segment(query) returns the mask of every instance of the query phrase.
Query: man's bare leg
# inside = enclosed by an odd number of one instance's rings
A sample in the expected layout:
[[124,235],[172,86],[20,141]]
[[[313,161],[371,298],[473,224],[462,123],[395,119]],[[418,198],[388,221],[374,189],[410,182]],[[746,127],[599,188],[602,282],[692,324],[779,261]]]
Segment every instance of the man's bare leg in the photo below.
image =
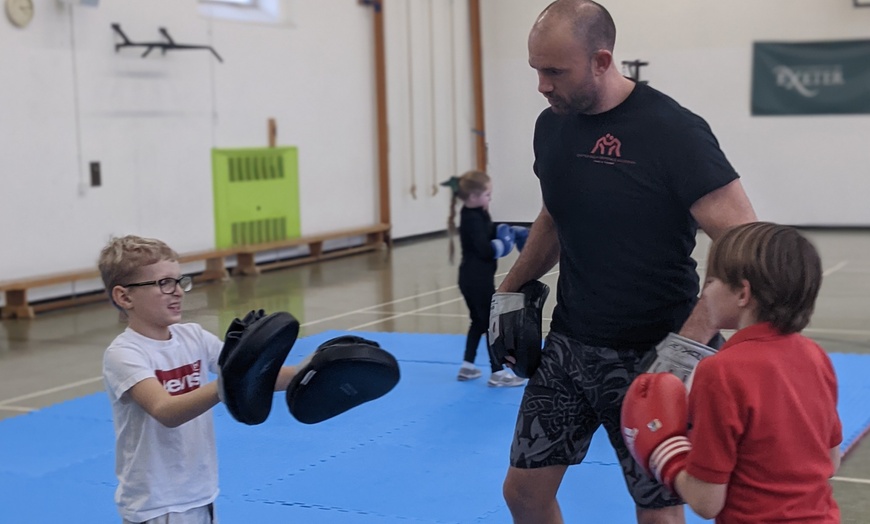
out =
[[685,524],[684,505],[678,505],[657,509],[650,509],[636,508],[637,520],[638,524]]
[[567,466],[550,466],[541,468],[527,469],[521,469],[510,466],[503,485],[503,494],[512,515],[515,524],[562,524],[563,520],[556,496],[563,477],[567,469]]

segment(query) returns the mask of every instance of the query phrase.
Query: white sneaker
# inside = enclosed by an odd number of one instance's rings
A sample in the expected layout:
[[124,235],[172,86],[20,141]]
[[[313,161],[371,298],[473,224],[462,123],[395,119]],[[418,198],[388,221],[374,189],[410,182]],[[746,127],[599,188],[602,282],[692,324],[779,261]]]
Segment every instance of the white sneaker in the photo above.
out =
[[475,379],[480,378],[482,374],[480,369],[476,368],[467,368],[469,367],[461,367],[457,376],[457,380],[462,381],[466,381]]
[[526,380],[511,373],[505,370],[502,370],[491,374],[487,384],[491,387],[515,387],[524,385]]

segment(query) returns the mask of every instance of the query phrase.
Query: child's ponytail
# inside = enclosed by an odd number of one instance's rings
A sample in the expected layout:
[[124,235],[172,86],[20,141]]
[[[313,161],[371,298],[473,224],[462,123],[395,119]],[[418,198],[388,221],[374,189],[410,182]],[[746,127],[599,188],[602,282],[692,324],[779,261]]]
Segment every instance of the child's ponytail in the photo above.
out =
[[448,254],[448,258],[451,265],[454,261],[455,255],[454,237],[457,229],[456,227],[455,220],[456,213],[455,209],[458,198],[459,186],[459,177],[454,176],[439,185],[449,187],[451,190],[451,196],[448,220],[447,221],[447,227],[449,243]]

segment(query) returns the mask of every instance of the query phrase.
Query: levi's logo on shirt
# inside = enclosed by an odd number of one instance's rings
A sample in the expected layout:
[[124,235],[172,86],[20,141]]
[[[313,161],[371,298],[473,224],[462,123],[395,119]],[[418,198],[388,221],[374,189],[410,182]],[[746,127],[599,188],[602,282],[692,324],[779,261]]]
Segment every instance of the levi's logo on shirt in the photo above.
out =
[[200,375],[201,361],[197,361],[171,370],[156,370],[155,375],[169,394],[174,396],[189,392],[199,388],[201,384]]

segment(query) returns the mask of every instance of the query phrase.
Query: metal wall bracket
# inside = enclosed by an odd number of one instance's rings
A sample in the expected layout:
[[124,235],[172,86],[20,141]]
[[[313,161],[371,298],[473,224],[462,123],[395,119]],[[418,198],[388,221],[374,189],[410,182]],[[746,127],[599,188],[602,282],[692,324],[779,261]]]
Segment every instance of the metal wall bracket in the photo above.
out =
[[649,82],[640,79],[640,67],[649,65],[649,62],[638,60],[634,60],[632,61],[622,61],[623,68],[628,70],[628,76],[632,79],[639,83],[646,84]]
[[174,50],[186,50],[205,49],[210,50],[219,62],[223,62],[222,58],[217,53],[212,46],[204,45],[179,44],[175,42],[169,34],[166,28],[160,27],[159,32],[165,39],[164,41],[142,42],[132,42],[122,30],[119,23],[114,23],[110,26],[121,38],[123,42],[115,44],[115,51],[118,52],[121,48],[130,47],[143,47],[147,49],[140,55],[144,58],[155,49],[159,49],[164,55],[167,51]]

